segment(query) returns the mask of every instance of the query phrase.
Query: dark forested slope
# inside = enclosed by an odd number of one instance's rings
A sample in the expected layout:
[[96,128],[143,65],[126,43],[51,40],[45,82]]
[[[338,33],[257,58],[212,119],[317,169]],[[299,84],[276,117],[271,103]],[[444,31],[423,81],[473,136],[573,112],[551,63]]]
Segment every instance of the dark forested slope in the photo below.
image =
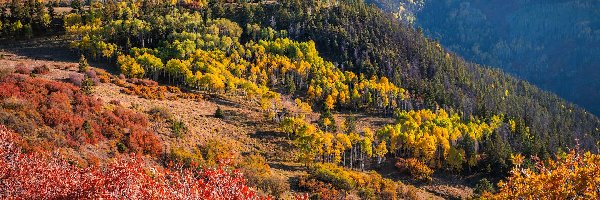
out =
[[[526,82],[505,74],[499,70],[491,69],[467,62],[461,58],[447,51],[438,43],[425,37],[423,33],[400,23],[391,15],[383,12],[377,8],[360,3],[318,3],[311,1],[282,1],[276,4],[233,4],[213,7],[212,15],[233,19],[238,21],[242,27],[249,23],[258,23],[279,30],[287,30],[290,38],[298,40],[314,40],[322,56],[336,63],[340,68],[368,74],[376,74],[388,76],[395,83],[410,90],[417,100],[407,107],[413,109],[423,107],[433,108],[439,106],[452,109],[466,116],[488,116],[492,114],[504,114],[518,122],[522,135],[527,138],[515,143],[516,148],[526,152],[541,153],[555,150],[560,147],[573,146],[577,138],[585,148],[595,149],[599,123],[598,118],[582,109],[561,99],[555,95],[541,90]],[[529,138],[530,132],[534,137]]]
[[382,0],[369,0],[387,12],[394,13],[402,20],[402,16],[411,16],[411,21],[417,27],[421,27],[428,36],[439,40],[446,48],[459,54],[468,60],[502,69],[509,73],[529,81],[539,87],[554,92],[568,100],[576,103],[596,114],[600,113],[600,108],[596,101],[600,96],[600,75],[598,69],[600,62],[600,1],[578,1],[574,0],[562,1],[541,1],[537,0],[521,1],[484,1],[476,0],[432,1]]

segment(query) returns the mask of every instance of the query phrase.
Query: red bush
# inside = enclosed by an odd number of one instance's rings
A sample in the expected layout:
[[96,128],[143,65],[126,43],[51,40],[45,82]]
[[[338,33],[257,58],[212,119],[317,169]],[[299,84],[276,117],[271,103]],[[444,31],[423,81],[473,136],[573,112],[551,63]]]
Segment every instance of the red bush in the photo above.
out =
[[102,109],[103,102],[82,93],[79,88],[74,85],[20,75],[13,74],[0,79],[0,101],[19,102],[14,100],[24,99],[26,103],[20,104],[12,109],[4,109],[0,116],[0,122],[22,134],[35,134],[37,130],[43,127],[49,127],[67,141],[56,140],[55,146],[59,147],[63,145],[77,146],[87,143],[94,144],[101,140],[112,139],[119,141],[126,141],[131,152],[140,153],[159,154],[161,150],[161,145],[157,135],[149,130],[147,118],[143,115],[119,106],[112,110]]
[[[315,198],[328,200],[339,199],[341,198],[340,191],[336,190],[331,184],[322,182],[314,179],[311,179],[307,177],[300,177],[298,184],[300,188],[304,190],[311,191],[311,193]],[[297,197],[299,198],[297,199],[302,198],[308,199],[307,197]]]
[[46,65],[40,65],[42,66],[38,66],[34,67],[33,72],[33,73],[38,74],[48,74],[50,72],[50,68]]
[[166,90],[162,89],[164,88],[160,86],[148,86],[142,85],[130,84],[120,91],[124,93],[131,95],[135,95],[145,99],[157,99],[161,100],[165,99],[166,94]]
[[18,137],[7,130],[4,126],[0,126],[0,175],[1,179],[0,190],[0,199],[10,199],[14,198],[23,199],[271,199],[267,197],[259,196],[251,189],[246,184],[240,173],[236,171],[230,172],[220,168],[215,169],[193,170],[183,169],[174,172],[160,169],[145,169],[142,160],[135,157],[123,157],[104,167],[95,166],[84,168],[78,168],[55,156],[50,156],[46,154],[22,154],[20,149],[15,143]]
[[121,104],[122,103],[118,100],[112,100],[108,102],[110,103],[109,104],[120,106]]
[[25,64],[21,63],[19,63],[15,69],[15,71],[16,73],[28,75],[32,73],[32,69],[29,67],[25,66]]
[[128,80],[135,85],[138,85],[150,87],[157,87],[158,85],[159,84],[155,81],[147,79],[144,79],[132,78]]

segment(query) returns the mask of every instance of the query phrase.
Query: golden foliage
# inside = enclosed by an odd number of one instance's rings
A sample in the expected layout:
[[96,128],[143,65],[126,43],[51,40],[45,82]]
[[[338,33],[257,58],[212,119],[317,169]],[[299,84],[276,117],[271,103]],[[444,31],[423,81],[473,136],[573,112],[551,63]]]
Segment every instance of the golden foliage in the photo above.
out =
[[[556,161],[550,160],[543,162],[537,162],[535,169],[524,169],[517,166],[511,171],[511,175],[506,182],[501,181],[498,185],[500,191],[496,194],[484,194],[483,199],[596,199],[600,198],[600,156],[589,152],[583,154],[572,151],[564,156],[560,156]],[[515,161],[521,161],[523,157],[517,156]]]

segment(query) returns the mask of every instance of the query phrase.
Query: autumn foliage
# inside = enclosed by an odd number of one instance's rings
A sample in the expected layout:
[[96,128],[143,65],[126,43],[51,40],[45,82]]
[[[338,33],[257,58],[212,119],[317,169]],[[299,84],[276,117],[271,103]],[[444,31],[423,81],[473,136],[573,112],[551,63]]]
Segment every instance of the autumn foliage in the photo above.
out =
[[38,66],[34,67],[34,68],[32,72],[36,74],[48,74],[50,71],[49,67],[46,65],[40,65],[42,66]]
[[124,87],[120,92],[130,95],[135,95],[141,98],[153,100],[176,100],[180,98],[192,100],[197,101],[201,101],[205,98],[200,94],[188,92],[184,92],[179,88],[175,86],[159,86],[157,82],[147,79],[130,78],[132,79],[114,79],[113,83],[119,86]]
[[160,142],[156,134],[148,129],[148,121],[145,116],[119,106],[107,106],[100,100],[82,93],[79,88],[71,84],[64,83],[14,74],[0,78],[0,100],[1,104],[0,115],[0,122],[19,133],[23,135],[38,135],[42,140],[37,139],[29,141],[30,146],[38,148],[71,147],[77,147],[84,144],[94,144],[104,140],[115,140],[126,145],[130,152],[152,154],[157,155],[162,151]]
[[300,177],[299,184],[300,188],[311,192],[311,198],[318,199],[395,199],[402,198],[405,194],[405,189],[404,184],[384,178],[379,174],[373,171],[369,172],[361,172],[347,169],[343,167],[328,163],[324,164],[316,164],[309,172],[309,176]]
[[600,198],[600,155],[592,154],[588,152],[583,154],[572,150],[570,153],[560,156],[556,161],[550,160],[546,162],[537,162],[535,169],[521,168],[520,165],[523,161],[522,156],[516,156],[512,158],[517,166],[511,171],[511,175],[506,182],[499,182],[499,193],[492,195],[488,193],[484,195],[484,198],[495,199],[596,199]]
[[4,126],[0,126],[0,199],[138,199],[270,199],[258,195],[246,185],[245,181],[240,173],[236,171],[227,171],[220,167],[215,169],[193,170],[184,169],[173,171],[152,168],[145,169],[141,159],[135,156],[127,156],[120,158],[104,167],[98,167],[78,168],[53,155],[35,153],[29,154],[23,154],[15,141],[19,141],[18,136],[7,130]]
[[396,163],[395,166],[402,172],[407,172],[414,178],[418,180],[425,181],[431,181],[432,177],[430,176],[432,175],[434,171],[427,166],[427,165],[420,161],[414,158],[404,159],[400,158]]

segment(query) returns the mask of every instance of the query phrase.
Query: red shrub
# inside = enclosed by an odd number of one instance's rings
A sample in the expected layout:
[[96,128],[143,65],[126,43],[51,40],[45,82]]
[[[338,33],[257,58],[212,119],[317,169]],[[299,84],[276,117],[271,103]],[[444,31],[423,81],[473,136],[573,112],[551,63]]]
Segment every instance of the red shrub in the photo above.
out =
[[176,96],[180,98],[194,100],[199,102],[203,100],[203,96],[201,94],[189,93],[182,93]]
[[36,134],[42,127],[51,129],[58,135],[49,140],[55,142],[54,146],[59,147],[66,145],[73,147],[88,143],[94,144],[102,140],[109,139],[120,141],[129,141],[127,144],[130,150],[137,153],[159,154],[161,150],[160,141],[154,132],[149,131],[147,118],[143,115],[118,106],[113,110],[102,109],[103,103],[99,100],[83,94],[78,87],[68,84],[20,75],[10,75],[0,79],[0,102],[8,101],[9,107],[19,99],[26,100],[26,104],[15,105],[14,109],[4,109],[0,116],[0,122],[22,134]]
[[[340,193],[339,191],[334,188],[331,184],[322,182],[317,180],[306,177],[300,177],[298,184],[301,189],[310,191],[313,196],[318,199],[323,199],[328,200],[339,199],[341,198]],[[307,199],[309,199],[305,196],[299,196],[298,199],[302,198]]]
[[94,68],[93,70],[95,71],[101,83],[109,83],[112,77],[112,75],[106,71],[102,69]]
[[11,199],[15,198],[22,199],[271,199],[267,197],[259,196],[251,189],[246,184],[240,173],[236,171],[230,172],[222,168],[198,170],[180,170],[172,172],[167,170],[157,169],[144,169],[143,161],[135,157],[123,157],[103,168],[94,166],[85,168],[78,168],[55,156],[51,156],[39,154],[22,154],[20,148],[15,145],[18,137],[10,132],[4,127],[0,125],[0,175],[2,182],[0,186],[0,199]]
[[50,68],[46,65],[45,64],[43,65],[34,67],[33,72],[33,73],[38,74],[48,74],[50,72]]
[[155,81],[147,79],[141,79],[133,78],[129,80],[132,83],[136,85],[138,85],[150,87],[154,87],[158,86],[158,83]]
[[113,79],[112,83],[120,87],[124,87],[128,86],[128,84],[125,80],[121,79]]
[[158,99],[162,100],[166,96],[165,92],[167,91],[162,90],[162,88],[158,86],[148,86],[131,84],[127,86],[123,90],[122,88],[121,92],[131,95],[136,95],[142,98],[149,99]]
[[29,67],[25,66],[25,64],[21,63],[19,63],[16,68],[15,70],[16,73],[28,75],[32,73],[32,69]]
[[134,152],[155,155],[159,155],[162,151],[162,147],[159,139],[156,135],[143,130],[136,129],[132,129],[126,144],[129,146],[130,150]]

